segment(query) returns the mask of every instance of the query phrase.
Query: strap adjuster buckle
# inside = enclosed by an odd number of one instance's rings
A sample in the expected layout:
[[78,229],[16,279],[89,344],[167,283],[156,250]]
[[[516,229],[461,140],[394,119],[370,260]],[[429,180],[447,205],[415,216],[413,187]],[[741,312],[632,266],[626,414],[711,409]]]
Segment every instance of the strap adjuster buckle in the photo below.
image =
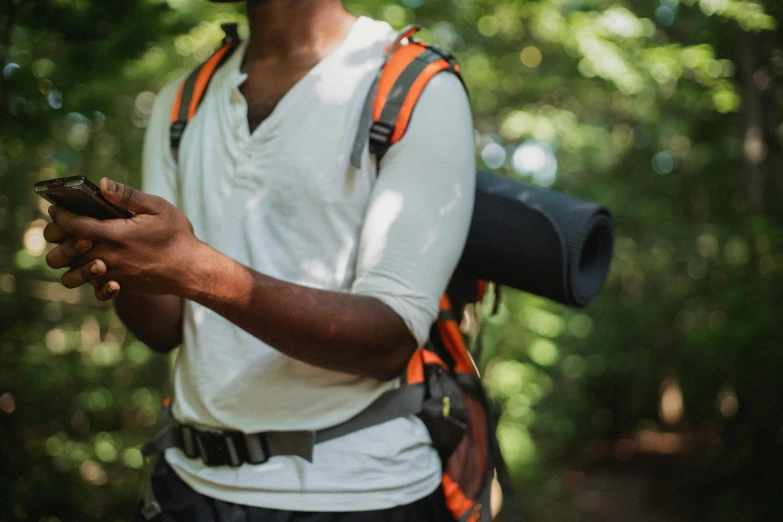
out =
[[413,24],[406,27],[400,32],[392,43],[387,46],[386,51],[387,57],[391,55],[403,46],[403,41],[410,43],[414,43],[413,35],[422,29],[418,24]]
[[186,425],[179,425],[179,433],[180,447],[188,458],[195,458],[199,456],[199,452],[196,443],[196,430]]
[[225,466],[238,467],[245,463],[257,465],[266,463],[271,456],[271,454],[265,433],[247,434],[237,431],[218,432],[214,431],[203,431],[187,425],[178,425],[177,445],[185,454],[189,458],[193,459],[197,458],[202,460],[206,466]]
[[234,432],[218,433],[199,431],[195,433],[195,438],[198,449],[198,455],[208,467],[227,465],[233,467],[239,467],[243,462],[239,452],[239,447],[235,440],[235,436]]
[[141,510],[142,515],[147,521],[151,521],[160,515],[163,511],[159,503],[156,500],[152,500],[148,502],[144,501]]
[[221,27],[225,34],[224,39],[221,41],[224,45],[228,43],[235,44],[239,44],[238,23],[225,23],[221,25]]
[[394,125],[389,124],[381,121],[375,121],[370,128],[369,137],[369,152],[379,158],[385,154],[391,145],[391,139],[395,129]]
[[429,44],[428,49],[432,51],[438,55],[445,60],[446,60],[449,65],[449,70],[459,76],[460,70],[459,64],[454,56],[448,51],[436,45]]
[[266,463],[271,457],[266,435],[262,433],[256,434],[242,434],[242,439],[244,443],[246,463],[257,465]]
[[178,149],[183,134],[188,122],[181,120],[177,120],[171,124],[170,129],[170,141],[172,149]]

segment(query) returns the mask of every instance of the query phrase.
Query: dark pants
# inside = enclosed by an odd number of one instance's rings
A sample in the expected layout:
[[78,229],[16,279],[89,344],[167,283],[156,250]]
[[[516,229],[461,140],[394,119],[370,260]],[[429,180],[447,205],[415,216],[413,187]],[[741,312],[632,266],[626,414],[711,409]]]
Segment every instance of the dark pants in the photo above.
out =
[[[160,458],[155,468],[152,479],[153,491],[164,513],[152,522],[455,522],[453,518],[446,508],[444,495],[441,487],[430,495],[409,505],[383,510],[360,512],[336,512],[332,513],[296,512],[245,506],[225,502],[202,495],[194,491],[179,478],[164,459]],[[139,513],[137,521],[146,522]]]

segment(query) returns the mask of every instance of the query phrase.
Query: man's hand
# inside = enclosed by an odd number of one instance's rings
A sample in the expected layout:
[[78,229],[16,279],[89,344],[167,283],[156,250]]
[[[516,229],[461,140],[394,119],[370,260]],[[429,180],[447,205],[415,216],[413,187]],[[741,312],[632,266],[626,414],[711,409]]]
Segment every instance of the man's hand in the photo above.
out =
[[195,251],[203,245],[195,236],[189,220],[172,205],[165,200],[103,178],[100,184],[102,194],[109,202],[136,213],[132,218],[101,221],[93,218],[77,215],[56,206],[50,207],[49,212],[54,222],[44,234],[48,241],[62,240],[61,244],[47,255],[47,262],[53,269],[68,266],[75,261],[84,263],[63,275],[63,285],[74,287],[94,280],[109,281],[105,285],[107,292],[121,288],[126,292],[151,295],[176,294],[187,275],[187,267]]
[[[101,221],[76,215],[56,206],[49,208],[54,222],[63,232],[53,239],[66,236],[91,241],[94,246],[83,253],[76,241],[61,244],[62,251],[52,255],[55,266],[66,266],[62,260],[76,258],[83,264],[62,276],[69,285],[89,280],[93,264],[109,268],[100,279],[120,283],[123,295],[118,298],[118,313],[141,339],[163,352],[182,342],[183,300],[190,300],[208,308],[284,354],[301,361],[327,369],[383,380],[395,379],[404,370],[417,343],[404,321],[392,308],[372,297],[312,288],[273,278],[253,270],[211,248],[196,238],[191,224],[183,214],[162,198],[146,194],[104,178],[100,189],[107,201],[136,213],[132,218]],[[150,327],[148,318],[137,311],[155,304],[155,324]]]
[[59,244],[47,255],[46,262],[51,268],[58,269],[68,267],[77,267],[67,272],[61,279],[62,284],[68,288],[75,288],[86,283],[92,284],[97,298],[102,301],[107,301],[116,296],[120,288],[118,283],[114,281],[100,283],[98,279],[106,273],[107,267],[100,259],[92,262],[85,262],[84,255],[93,248],[93,242],[85,239],[79,239],[72,237],[54,222],[46,226],[43,233],[44,237],[48,242]]

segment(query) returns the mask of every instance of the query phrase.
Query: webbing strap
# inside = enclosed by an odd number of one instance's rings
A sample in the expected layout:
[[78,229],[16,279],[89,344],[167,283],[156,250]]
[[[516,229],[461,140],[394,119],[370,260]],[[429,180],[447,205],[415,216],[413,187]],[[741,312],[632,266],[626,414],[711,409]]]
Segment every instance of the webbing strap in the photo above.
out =
[[156,435],[142,446],[141,451],[142,455],[145,459],[150,456],[163,453],[167,449],[174,447],[179,447],[177,438],[173,423],[167,423]]
[[[245,446],[244,450],[251,458],[250,463],[262,463],[275,456],[298,456],[312,463],[314,445],[323,442],[404,416],[417,414],[421,411],[425,393],[424,383],[404,386],[385,392],[359,414],[340,424],[321,431],[288,431],[270,432],[242,435]],[[203,432],[187,425],[180,424],[170,419],[160,432],[143,446],[141,451],[145,459],[153,454],[161,454],[169,448],[179,448],[190,458],[198,457],[205,459],[210,451],[201,441],[202,435],[221,438],[228,442],[237,434],[230,432]],[[229,443],[228,451],[234,450],[231,460],[237,466],[243,462],[237,449]]]
[[368,140],[370,132],[370,127],[374,102],[377,94],[380,77],[380,73],[376,76],[365,100],[356,137],[353,146],[351,157],[351,165],[357,169],[361,168],[362,158],[365,145]]
[[[497,436],[497,426],[495,414],[493,410],[493,404],[487,396],[486,391],[480,387],[476,390],[480,395],[482,401],[487,408],[487,422],[490,452],[494,457],[493,462],[497,477],[503,496],[503,501],[501,512],[505,520],[509,521],[522,522],[524,520],[511,475],[502,454]],[[486,509],[486,515],[482,513],[482,520],[491,520],[489,509]],[[489,497],[490,490],[485,493]],[[490,488],[492,480],[489,480]],[[490,503],[486,502],[488,508]]]
[[155,496],[152,486],[152,480],[151,471],[145,460],[145,468],[147,468],[147,475],[148,475],[142,500],[142,504],[141,513],[145,520],[150,521],[154,520],[157,517],[163,512],[161,507]]
[[407,385],[385,392],[368,407],[354,417],[336,426],[317,432],[315,443],[323,442],[404,416],[417,414],[421,412],[425,394],[425,388],[423,384]]
[[[501,510],[505,520],[522,522],[524,519],[520,508],[513,481],[498,444],[494,425],[490,434],[491,443],[493,447],[492,451],[495,456],[495,468],[497,472],[497,476],[503,495],[503,502]],[[485,520],[491,520],[490,515]]]
[[[262,463],[274,456],[298,456],[312,463],[313,448],[315,441],[315,431],[289,431],[287,432],[269,432],[244,435],[244,439],[247,451],[255,463]],[[189,426],[172,422],[164,427],[157,435],[143,446],[141,452],[144,457],[162,453],[169,448],[179,448],[190,458],[200,457],[204,460],[204,454],[209,450],[203,447],[198,435],[187,437],[182,437],[183,427],[186,433],[192,433],[197,431]],[[241,464],[238,454],[235,454],[235,465]],[[222,432],[216,432],[214,436],[220,436]]]

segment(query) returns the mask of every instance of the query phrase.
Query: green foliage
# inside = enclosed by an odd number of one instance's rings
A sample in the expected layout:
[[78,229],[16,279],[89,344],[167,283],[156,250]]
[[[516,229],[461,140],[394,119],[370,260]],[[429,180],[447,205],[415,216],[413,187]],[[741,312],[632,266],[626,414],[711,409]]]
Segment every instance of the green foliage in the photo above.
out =
[[[587,310],[570,310],[530,295],[507,291],[497,315],[486,317],[483,367],[492,394],[505,408],[498,434],[521,489],[522,501],[533,520],[578,520],[586,511],[574,498],[573,473],[599,463],[664,457],[689,519],[734,520],[780,518],[782,397],[783,238],[780,199],[783,34],[778,26],[783,6],[771,0],[448,0],[346,0],[352,12],[385,19],[397,27],[419,22],[423,38],[453,50],[461,61],[475,111],[477,151],[485,167],[608,205],[618,222],[615,258],[605,292]],[[117,2],[0,0],[0,377],[0,485],[0,520],[68,521],[128,519],[143,482],[139,444],[153,432],[168,385],[169,362],[128,336],[112,312],[81,291],[65,291],[44,264],[45,207],[29,190],[36,180],[81,173],[138,184],[140,140],[159,88],[206,57],[221,37],[219,21],[242,20],[241,6],[217,6],[201,0],[128,0]]]

